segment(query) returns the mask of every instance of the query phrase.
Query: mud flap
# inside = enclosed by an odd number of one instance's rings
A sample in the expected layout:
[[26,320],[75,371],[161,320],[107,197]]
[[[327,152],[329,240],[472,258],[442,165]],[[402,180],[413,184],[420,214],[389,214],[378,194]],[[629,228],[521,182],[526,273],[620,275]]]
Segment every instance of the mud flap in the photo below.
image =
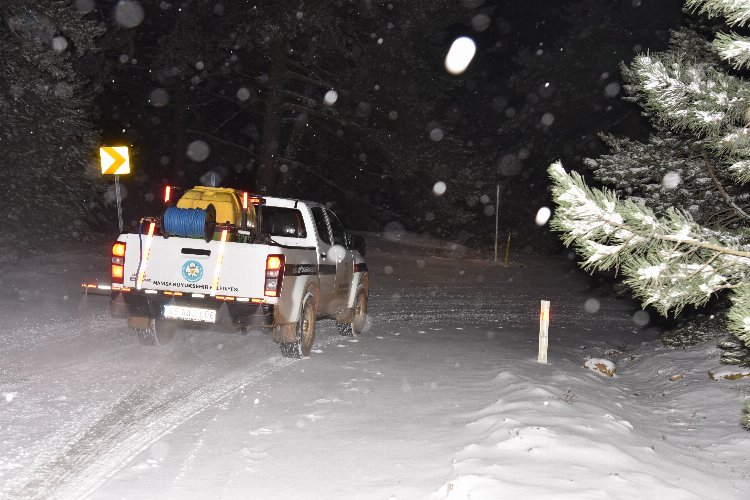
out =
[[339,311],[336,315],[335,320],[340,323],[352,323],[354,316],[354,308],[347,308]]
[[144,330],[149,328],[151,323],[151,318],[147,317],[137,316],[128,316],[128,327],[132,329],[139,329]]
[[226,302],[222,303],[217,312],[216,323],[222,327],[228,328],[233,326],[233,321],[231,316]]
[[290,343],[296,341],[296,323],[288,323],[290,324],[278,325],[273,328],[273,340],[278,343]]

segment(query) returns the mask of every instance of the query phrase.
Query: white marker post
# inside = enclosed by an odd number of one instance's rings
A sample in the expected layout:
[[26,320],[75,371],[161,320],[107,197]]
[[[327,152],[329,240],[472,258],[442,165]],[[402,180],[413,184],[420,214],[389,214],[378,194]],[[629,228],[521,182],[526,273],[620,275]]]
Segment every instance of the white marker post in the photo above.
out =
[[550,302],[542,299],[541,304],[540,320],[539,341],[538,363],[547,364],[548,339],[549,315],[549,310]]

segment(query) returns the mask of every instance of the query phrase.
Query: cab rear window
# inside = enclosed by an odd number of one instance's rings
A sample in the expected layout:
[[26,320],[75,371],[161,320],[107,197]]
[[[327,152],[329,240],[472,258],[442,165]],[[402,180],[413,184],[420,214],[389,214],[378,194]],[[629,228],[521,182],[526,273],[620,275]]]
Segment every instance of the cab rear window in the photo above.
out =
[[264,206],[262,209],[262,220],[261,227],[262,231],[274,236],[297,238],[306,238],[306,232],[301,212],[296,209],[282,207]]

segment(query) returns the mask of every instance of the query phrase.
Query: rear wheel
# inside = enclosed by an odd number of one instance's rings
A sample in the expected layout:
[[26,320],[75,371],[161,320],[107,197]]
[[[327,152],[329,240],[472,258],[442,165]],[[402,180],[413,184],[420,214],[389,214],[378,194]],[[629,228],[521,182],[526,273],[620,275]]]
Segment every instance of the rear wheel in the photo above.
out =
[[147,328],[138,328],[134,329],[138,339],[141,344],[151,346],[161,346],[169,343],[173,338],[177,329],[177,325],[172,321],[161,319],[156,319],[151,322]]
[[353,319],[352,323],[343,323],[337,322],[337,328],[340,334],[344,336],[357,336],[364,332],[366,322],[367,302],[367,296],[363,291],[357,294],[354,305]]
[[357,336],[363,333],[366,328],[368,295],[364,292],[359,292],[355,301],[355,308],[352,326],[353,334]]
[[311,351],[316,331],[316,320],[313,297],[308,295],[303,304],[298,323],[297,321],[295,332],[296,338],[294,342],[281,342],[280,349],[282,356],[286,357],[297,358],[309,356]]
[[340,335],[349,337],[353,335],[352,323],[348,323],[338,322],[337,320],[336,325],[337,329]]

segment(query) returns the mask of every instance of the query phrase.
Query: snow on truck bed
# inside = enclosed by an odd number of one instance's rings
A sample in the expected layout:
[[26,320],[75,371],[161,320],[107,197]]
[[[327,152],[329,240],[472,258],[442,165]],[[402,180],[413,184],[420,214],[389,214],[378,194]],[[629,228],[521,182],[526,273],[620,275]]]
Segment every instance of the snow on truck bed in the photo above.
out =
[[[750,434],[739,425],[741,403],[750,396],[750,378],[712,380],[707,373],[718,369],[718,350],[711,344],[677,351],[662,347],[636,306],[597,287],[565,257],[514,256],[509,267],[473,258],[458,258],[462,248],[404,234],[386,237],[368,234],[368,267],[371,275],[370,330],[359,338],[338,337],[333,322],[321,321],[312,357],[301,360],[282,359],[269,336],[254,331],[245,336],[205,330],[180,333],[173,343],[159,350],[140,346],[121,321],[108,318],[106,297],[80,296],[79,282],[108,267],[107,244],[93,249],[80,248],[25,260],[16,266],[2,268],[0,308],[0,498],[359,498],[364,499],[411,498],[623,498],[746,498],[750,485]],[[551,300],[548,365],[536,363],[540,299]],[[617,372],[612,378],[583,366],[589,359],[612,362]]]

